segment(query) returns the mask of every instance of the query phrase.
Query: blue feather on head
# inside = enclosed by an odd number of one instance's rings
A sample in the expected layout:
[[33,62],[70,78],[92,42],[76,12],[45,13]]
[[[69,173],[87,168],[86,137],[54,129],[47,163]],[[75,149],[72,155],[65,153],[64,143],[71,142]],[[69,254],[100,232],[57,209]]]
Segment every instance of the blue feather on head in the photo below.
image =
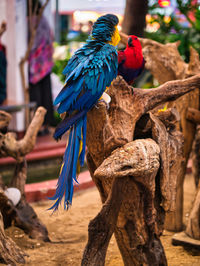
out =
[[112,14],[106,14],[106,15],[99,17],[93,26],[92,34],[91,34],[93,38],[100,41],[105,42],[111,41],[111,38],[114,33],[116,25],[119,23],[119,20],[117,16]]

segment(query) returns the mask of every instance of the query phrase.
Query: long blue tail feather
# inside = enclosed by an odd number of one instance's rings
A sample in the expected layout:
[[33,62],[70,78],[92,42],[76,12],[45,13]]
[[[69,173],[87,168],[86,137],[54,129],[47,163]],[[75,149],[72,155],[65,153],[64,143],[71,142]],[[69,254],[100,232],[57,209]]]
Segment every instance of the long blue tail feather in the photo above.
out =
[[[59,178],[57,184],[55,195],[49,199],[57,201],[48,209],[51,210],[56,211],[61,203],[62,198],[64,197],[64,208],[67,210],[72,203],[73,192],[73,188],[74,182],[78,182],[76,176],[77,164],[79,159],[81,166],[84,162],[84,160],[86,141],[86,136],[87,116],[85,115],[73,125],[70,130],[68,145],[64,155]],[[82,147],[80,144],[82,141]]]
[[67,117],[61,121],[57,127],[53,136],[55,140],[56,139],[57,140],[62,137],[63,134],[68,131],[73,124],[80,119],[85,116],[86,112],[86,110],[85,112],[84,110],[72,116]]
[[70,133],[69,137],[68,146],[65,152],[63,159],[63,163],[61,167],[60,175],[58,180],[57,185],[56,191],[54,196],[48,199],[55,200],[57,201],[48,209],[56,211],[57,210],[59,205],[61,202],[63,196],[66,189],[67,184],[69,184],[66,182],[71,180],[67,180],[66,176],[69,175],[70,171],[70,167],[72,159],[72,156],[70,156],[72,145],[73,147],[73,140],[74,128],[73,128]]

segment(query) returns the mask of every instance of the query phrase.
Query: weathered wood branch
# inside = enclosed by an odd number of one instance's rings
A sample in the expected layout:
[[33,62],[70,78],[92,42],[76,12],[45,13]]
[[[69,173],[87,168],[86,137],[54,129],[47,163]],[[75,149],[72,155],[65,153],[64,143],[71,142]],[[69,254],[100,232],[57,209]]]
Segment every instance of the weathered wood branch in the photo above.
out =
[[[149,101],[147,104],[147,108],[150,110],[154,108],[160,104],[165,102],[166,101],[172,101],[185,94],[197,88],[200,88],[200,74],[193,76],[190,78],[182,80],[179,80],[169,81],[162,85],[154,89],[150,89],[144,90],[139,89],[140,91],[144,93],[144,97]],[[138,89],[134,89],[135,92]],[[166,95],[161,95],[164,93]]]
[[[115,148],[124,145],[124,144],[133,140],[135,125],[142,115],[151,110],[160,104],[170,100],[173,100],[190,91],[200,87],[200,75],[197,75],[184,80],[171,81],[164,84],[155,89],[146,89],[142,90],[128,86],[124,80],[120,77],[117,78],[110,87],[108,92],[112,99],[108,112],[106,112],[106,108],[103,104],[99,106],[98,110],[94,108],[88,115],[89,119],[88,125],[93,133],[91,136],[95,136],[95,139],[88,136],[87,145],[97,167],[101,164],[105,156],[109,156]],[[90,117],[97,117],[98,125],[91,118],[92,124],[90,122]],[[96,128],[102,128],[98,136],[95,133]],[[119,120],[115,120],[117,116]],[[116,86],[118,89],[114,90]],[[101,120],[98,119],[100,116]],[[98,157],[97,160],[94,158]],[[101,144],[98,142],[101,141]],[[95,153],[98,152],[98,155]]]
[[[89,233],[87,246],[85,248],[81,265],[104,265],[105,261],[106,252],[109,244],[110,239],[114,231],[116,225],[117,219],[122,202],[124,197],[124,193],[119,193],[119,190],[123,192],[127,183],[126,179],[121,180],[119,179],[114,179],[111,191],[107,199],[98,215],[89,223],[88,229]],[[118,199],[116,202],[116,198]]]
[[[190,76],[193,76],[200,73],[200,65],[199,56],[197,52],[191,46],[190,51],[190,60],[188,64],[184,62],[180,55],[178,51],[179,42],[174,43],[162,44],[152,40],[140,38],[141,43],[143,48],[143,54],[146,61],[145,67],[147,68],[158,81],[161,84],[169,80],[184,79]],[[177,204],[176,211],[170,215],[169,220],[169,226],[166,222],[166,228],[171,230],[178,231],[182,230],[183,220],[182,222],[183,204],[183,183],[188,159],[192,148],[192,144],[194,140],[196,128],[195,124],[187,119],[186,120],[186,116],[188,108],[193,108],[199,110],[199,89],[196,89],[174,101],[175,102],[168,103],[168,107],[175,107],[180,115],[180,120],[177,124],[177,128],[183,132],[184,138],[184,152],[185,162],[182,166],[182,177],[180,174],[178,183],[179,185],[179,191],[177,199]],[[121,32],[121,38],[123,43],[126,44],[128,39],[127,35]],[[170,221],[174,220],[174,224]]]
[[3,134],[0,133],[0,146],[1,148],[0,153],[0,157],[10,156],[14,158],[19,162],[23,161],[25,155],[29,153],[34,147],[37,135],[38,132],[43,122],[46,111],[44,107],[39,107],[36,112],[33,119],[30,124],[23,139],[19,140],[16,140],[15,136],[11,133]]
[[186,118],[191,121],[195,123],[196,124],[200,124],[200,111],[196,109],[192,108],[188,108],[186,115]]
[[1,110],[0,113],[0,132],[5,131],[3,130],[7,130],[7,129],[12,117],[11,116],[11,115],[6,112]]
[[3,157],[11,156],[17,160],[17,161],[13,178],[10,183],[10,186],[15,187],[19,189],[21,193],[21,199],[17,206],[12,205],[9,201],[0,204],[3,209],[1,211],[4,218],[4,222],[6,227],[10,226],[12,222],[17,226],[24,230],[30,237],[44,240],[45,241],[49,241],[48,232],[45,226],[41,222],[38,218],[32,207],[28,204],[26,200],[24,188],[26,183],[27,175],[27,164],[25,159],[25,155],[29,153],[34,147],[36,140],[37,135],[40,128],[43,122],[46,111],[43,107],[39,107],[36,112],[32,121],[28,128],[26,133],[23,139],[18,141],[12,133],[5,133],[7,134],[0,133],[0,156]]
[[[175,123],[179,120],[179,114],[173,109],[160,112],[154,111],[154,114],[148,112],[161,103],[175,99],[195,88],[200,86],[200,74],[193,77],[182,80],[167,82],[156,89],[144,90],[130,87],[120,76],[113,82],[108,92],[112,99],[108,111],[103,103],[99,103],[97,108],[93,108],[88,114],[87,146],[89,153],[87,157],[88,167],[92,177],[100,193],[102,201],[105,205],[99,215],[93,220],[89,229],[89,235],[88,244],[84,252],[83,263],[90,262],[92,266],[99,261],[104,261],[106,249],[113,230],[125,265],[157,265],[161,264],[166,265],[166,258],[159,237],[163,229],[165,212],[173,211],[175,207],[177,176],[182,174],[181,166],[184,162],[183,153],[183,138],[181,133],[176,131]],[[149,146],[152,140],[160,146],[160,169],[158,173],[151,164],[146,164],[146,168],[142,167],[143,153],[146,160],[150,160],[154,152],[150,151],[141,144],[145,141]],[[110,205],[114,206],[118,200],[114,204],[111,194],[114,198],[114,188],[118,190],[120,210],[110,212]],[[95,241],[95,232],[99,232],[101,243]],[[125,189],[125,196],[120,190],[120,182]],[[118,214],[117,222],[113,222],[112,218]],[[137,158],[137,163],[132,164],[133,158]],[[151,175],[150,171],[154,169],[156,173]],[[145,140],[134,140],[137,138],[145,138]],[[119,185],[114,186],[116,178]],[[103,230],[101,224],[102,220],[105,226]],[[135,174],[139,168],[142,172]],[[103,169],[101,175],[99,169]],[[156,252],[154,247],[158,247]]]
[[[106,159],[94,173],[94,179],[98,180],[98,184],[102,183],[101,192],[109,196],[103,206],[101,211],[94,220],[89,223],[89,236],[88,243],[85,250],[83,258],[82,265],[104,265],[106,250],[113,232],[117,232],[127,238],[131,241],[127,247],[128,254],[124,255],[124,251],[121,250],[125,265],[138,265],[138,263],[145,263],[150,260],[147,258],[153,250],[138,250],[136,246],[143,246],[147,242],[148,234],[144,233],[142,240],[140,236],[142,227],[146,228],[145,221],[148,216],[148,223],[155,223],[154,205],[153,201],[155,190],[155,179],[159,166],[159,156],[160,150],[158,145],[152,139],[138,140],[131,142],[116,150]],[[157,260],[152,255],[151,262],[153,266],[156,263],[162,263],[166,266],[166,261],[165,256]],[[145,197],[146,206],[143,205],[143,200],[138,201],[137,198],[142,191],[145,190]],[[124,228],[118,223],[124,223],[128,214],[129,228]],[[131,234],[131,223],[135,224],[132,234],[128,235],[128,229]],[[162,245],[158,242],[157,248],[162,250]],[[152,242],[155,240],[152,234]],[[136,251],[140,254],[136,257]],[[134,234],[138,237],[133,238]],[[120,243],[120,238],[117,239]],[[121,217],[117,219],[118,215]]]

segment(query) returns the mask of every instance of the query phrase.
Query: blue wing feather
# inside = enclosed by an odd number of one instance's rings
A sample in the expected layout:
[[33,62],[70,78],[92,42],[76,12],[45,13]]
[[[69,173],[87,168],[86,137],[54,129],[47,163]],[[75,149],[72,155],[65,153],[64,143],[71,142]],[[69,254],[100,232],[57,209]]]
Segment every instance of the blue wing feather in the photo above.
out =
[[[89,42],[72,57],[64,71],[67,76],[66,82],[67,83],[62,91],[60,92],[55,101],[54,104],[60,103],[60,107],[58,109],[59,113],[73,111],[73,107],[79,110],[78,103],[80,103],[80,109],[84,108],[88,109],[88,107],[84,105],[82,99],[85,97],[89,97],[93,98],[96,93],[103,93],[106,87],[110,85],[111,81],[116,77],[117,73],[117,54],[116,49],[112,45],[103,43],[95,49],[93,41]],[[80,98],[78,93],[82,91],[83,83],[86,89],[84,94]],[[87,91],[88,90],[92,91],[92,94],[88,94]],[[71,66],[75,67],[72,72]],[[76,104],[69,104],[74,102]],[[84,101],[85,103],[88,101]]]
[[57,110],[59,114],[63,113],[67,110],[69,110],[71,106],[72,106],[74,101],[76,101],[77,98],[80,93],[80,91],[74,91],[72,95],[61,102]]

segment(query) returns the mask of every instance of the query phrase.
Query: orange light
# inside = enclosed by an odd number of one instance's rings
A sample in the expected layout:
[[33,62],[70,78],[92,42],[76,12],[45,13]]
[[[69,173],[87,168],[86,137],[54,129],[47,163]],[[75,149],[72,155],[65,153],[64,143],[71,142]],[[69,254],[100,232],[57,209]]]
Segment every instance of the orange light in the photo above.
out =
[[158,4],[162,7],[166,7],[170,6],[170,0],[158,0]]

